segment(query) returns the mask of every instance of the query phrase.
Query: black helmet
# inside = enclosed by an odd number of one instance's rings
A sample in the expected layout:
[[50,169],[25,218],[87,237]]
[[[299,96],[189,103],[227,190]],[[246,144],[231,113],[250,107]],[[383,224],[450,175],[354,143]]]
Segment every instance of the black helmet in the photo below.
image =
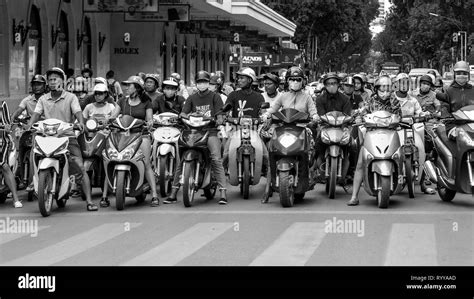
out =
[[286,75],[287,78],[292,77],[298,77],[305,78],[303,70],[300,67],[296,66],[292,66],[288,71]]
[[32,83],[37,82],[46,84],[47,83],[46,79],[43,75],[37,74],[35,74],[30,83]]
[[198,81],[208,81],[209,83],[210,79],[210,75],[207,71],[201,70],[202,71],[198,71],[198,73],[196,75],[195,79],[196,83]]
[[421,76],[419,81],[421,85],[421,82],[426,82],[430,84],[432,86],[434,86],[433,78],[429,75],[425,75]]
[[88,72],[92,78],[93,74],[93,71],[89,68],[85,68],[81,70],[81,74],[87,73]]
[[336,79],[338,82],[339,83],[341,79],[336,73],[332,72],[330,72],[325,75],[323,79],[323,83],[325,84],[325,82],[329,79]]

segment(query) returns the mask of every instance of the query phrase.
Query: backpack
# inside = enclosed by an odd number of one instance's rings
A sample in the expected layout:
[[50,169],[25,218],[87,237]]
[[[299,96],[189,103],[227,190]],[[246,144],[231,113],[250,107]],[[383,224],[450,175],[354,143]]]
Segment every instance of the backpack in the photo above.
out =
[[115,80],[111,83],[108,82],[110,81],[107,81],[108,85],[108,92],[111,97],[116,101],[117,99],[117,94],[115,86],[116,80]]

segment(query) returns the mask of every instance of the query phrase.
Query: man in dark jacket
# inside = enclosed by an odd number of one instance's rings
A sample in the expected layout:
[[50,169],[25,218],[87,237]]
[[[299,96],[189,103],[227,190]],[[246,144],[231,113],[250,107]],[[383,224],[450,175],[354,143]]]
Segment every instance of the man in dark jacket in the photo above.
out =
[[[349,97],[342,93],[338,91],[340,79],[335,73],[328,73],[325,77],[323,81],[326,91],[316,98],[316,107],[318,115],[320,116],[324,115],[329,112],[334,111],[338,111],[342,112],[347,115],[351,115],[352,111],[352,104]],[[316,141],[316,154],[317,156],[316,169],[318,169],[322,162],[324,157],[323,157],[327,147],[327,145],[321,141],[321,132],[322,131],[318,130]]]
[[[441,101],[445,102],[449,105],[448,109],[449,113],[455,112],[461,108],[470,105],[474,105],[474,89],[472,85],[468,83],[469,79],[469,64],[464,61],[458,61],[454,66],[453,70],[454,72],[454,79],[453,83],[449,86],[445,93],[437,93],[436,98]],[[454,124],[446,124],[446,130],[447,134],[450,139],[455,140],[457,136],[456,128]]]

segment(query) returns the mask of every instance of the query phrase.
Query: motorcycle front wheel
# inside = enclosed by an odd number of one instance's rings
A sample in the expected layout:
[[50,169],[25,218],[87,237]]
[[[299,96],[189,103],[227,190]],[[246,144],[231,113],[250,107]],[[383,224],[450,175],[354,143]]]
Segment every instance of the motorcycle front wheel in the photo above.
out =
[[[170,194],[172,181],[171,180],[167,175],[167,170],[170,163],[170,159],[172,159],[172,157],[168,154],[168,155],[159,157],[159,179],[160,193],[162,197],[166,197]],[[172,174],[175,171],[171,171]]]
[[5,193],[0,193],[0,204],[6,203],[5,202],[7,198],[7,192],[3,192]]
[[379,185],[381,189],[379,189],[377,195],[377,199],[378,207],[381,208],[388,208],[390,195],[391,191],[391,177],[389,176],[383,176],[379,175]]
[[243,158],[242,171],[242,180],[241,184],[242,188],[242,195],[244,199],[248,199],[249,198],[249,194],[250,178],[251,180],[250,173],[250,157],[248,156],[244,156]]
[[183,166],[184,170],[183,181],[183,202],[185,207],[191,207],[193,203],[194,199],[196,181],[195,183],[196,163],[195,161],[190,161],[192,162],[185,162]]
[[328,195],[330,199],[334,199],[337,180],[338,159],[337,157],[331,157],[330,177],[328,182],[325,182],[329,185],[328,190]]
[[41,215],[44,217],[50,216],[52,208],[53,200],[52,186],[53,186],[53,169],[43,169],[39,171],[38,180],[38,203]]
[[294,204],[294,193],[293,186],[290,182],[290,176],[289,171],[281,171],[279,174],[279,186],[280,202],[283,207],[292,207]]
[[438,195],[440,196],[441,200],[447,202],[451,202],[454,198],[456,194],[456,191],[454,190],[448,189],[438,184],[437,188],[438,190]]
[[122,170],[118,171],[117,171],[116,175],[117,179],[116,184],[117,188],[116,193],[116,209],[119,210],[123,210],[126,196],[126,172]]
[[409,196],[409,198],[414,198],[415,196],[414,190],[415,188],[414,173],[412,160],[412,156],[407,156],[404,161],[405,167],[406,182],[408,190]]

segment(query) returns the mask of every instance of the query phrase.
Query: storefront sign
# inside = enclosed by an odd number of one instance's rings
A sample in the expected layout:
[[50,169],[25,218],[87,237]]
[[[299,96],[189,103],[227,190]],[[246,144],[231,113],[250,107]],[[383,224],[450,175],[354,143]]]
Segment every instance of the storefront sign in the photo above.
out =
[[146,0],[148,1],[140,0],[136,1],[122,0],[106,1],[108,0],[83,0],[83,12],[128,12],[132,13],[143,12],[156,12],[159,10],[158,5],[159,0]]
[[125,13],[124,16],[124,21],[129,22],[166,22],[170,21],[175,22],[188,22],[190,18],[189,17],[189,5],[184,4],[182,5],[159,5],[159,12],[147,12]]
[[[272,65],[272,55],[268,53],[244,53],[241,59],[242,59],[242,65],[251,67],[256,66],[265,66],[267,67]],[[239,59],[238,54],[237,54],[230,56],[230,64],[233,65],[239,64]]]
[[114,48],[114,54],[125,54],[138,55],[139,53],[139,48]]

